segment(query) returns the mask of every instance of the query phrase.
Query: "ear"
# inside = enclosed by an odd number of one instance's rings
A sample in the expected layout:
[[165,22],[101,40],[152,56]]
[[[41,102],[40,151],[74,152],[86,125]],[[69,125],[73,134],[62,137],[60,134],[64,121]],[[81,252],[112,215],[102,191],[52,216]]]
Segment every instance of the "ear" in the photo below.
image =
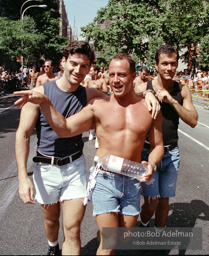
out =
[[155,68],[158,72],[158,65],[156,61],[155,64]]

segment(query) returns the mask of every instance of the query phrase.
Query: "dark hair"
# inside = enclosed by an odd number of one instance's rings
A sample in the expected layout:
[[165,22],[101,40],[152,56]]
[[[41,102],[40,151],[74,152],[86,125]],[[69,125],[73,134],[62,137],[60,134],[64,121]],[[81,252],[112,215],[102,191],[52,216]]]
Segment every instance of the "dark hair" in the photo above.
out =
[[171,55],[174,53],[177,55],[177,62],[179,58],[179,56],[178,51],[173,46],[169,45],[164,45],[160,47],[156,52],[155,56],[155,60],[158,65],[159,61],[159,58],[160,54],[166,54],[170,56]]
[[142,67],[141,69],[141,73],[144,69],[144,71],[149,72],[148,68],[146,67]]
[[64,49],[64,56],[66,60],[68,59],[69,55],[71,55],[75,53],[79,53],[87,55],[90,61],[90,65],[91,64],[93,63],[95,59],[95,55],[93,50],[89,44],[88,42],[84,41],[74,41],[70,43],[69,43],[67,47],[65,48]]
[[92,66],[94,70],[94,71],[98,71],[99,72],[100,71],[99,67],[95,64],[92,65]]
[[136,71],[135,66],[136,64],[134,60],[129,56],[125,54],[117,54],[110,60],[109,64],[112,60],[119,60],[126,59],[130,65],[130,69],[131,73],[134,73]]
[[46,59],[44,62],[45,65],[45,62],[51,62],[51,66],[54,66],[54,61],[50,59]]

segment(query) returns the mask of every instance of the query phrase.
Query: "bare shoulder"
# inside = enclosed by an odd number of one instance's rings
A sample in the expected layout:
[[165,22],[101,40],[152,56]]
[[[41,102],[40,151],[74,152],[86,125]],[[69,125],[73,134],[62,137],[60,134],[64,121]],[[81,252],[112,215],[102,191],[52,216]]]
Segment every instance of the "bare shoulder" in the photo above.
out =
[[97,89],[93,88],[86,88],[87,98],[87,102],[88,102],[95,98],[100,98],[104,99],[108,97],[108,95],[104,93]]
[[192,95],[191,94],[191,93],[188,86],[184,84],[180,83],[179,82],[179,87],[183,98],[185,98]]
[[134,88],[135,92],[135,93],[139,93],[145,91],[147,87],[147,82],[143,83],[139,83],[141,84],[137,83],[136,83]]

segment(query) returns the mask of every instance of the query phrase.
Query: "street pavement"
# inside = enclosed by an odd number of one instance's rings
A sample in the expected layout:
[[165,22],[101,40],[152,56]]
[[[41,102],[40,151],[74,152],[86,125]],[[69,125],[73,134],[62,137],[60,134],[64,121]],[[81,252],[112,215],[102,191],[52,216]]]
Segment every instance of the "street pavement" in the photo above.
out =
[[[197,104],[197,109],[199,113],[199,123],[195,129],[190,128],[181,122],[179,128],[179,143],[181,155],[181,164],[179,174],[176,197],[171,199],[169,215],[166,223],[167,227],[198,227],[202,228],[202,249],[181,251],[174,248],[168,251],[147,251],[141,250],[117,251],[117,255],[209,255],[209,202],[208,193],[209,167],[209,143],[208,139],[209,121],[209,112]],[[43,219],[40,209],[38,205],[26,205],[20,199],[18,193],[18,182],[14,150],[15,132],[18,124],[19,116],[19,111],[12,104],[14,98],[10,97],[6,100],[0,99],[0,137],[1,141],[0,154],[0,195],[0,255],[42,255],[46,254],[47,248],[47,241],[44,233],[43,224]],[[81,228],[81,238],[82,244],[81,255],[95,255],[98,244],[96,236],[97,231],[97,227],[95,218],[92,214],[92,205],[90,202],[87,206],[85,216]],[[84,149],[84,153],[86,160],[87,171],[92,164],[96,150],[94,146],[95,140],[88,141],[88,132],[84,132],[83,139],[85,144]],[[36,136],[34,132],[31,138],[30,154],[28,164],[28,174],[32,180],[32,157],[35,153],[36,145]],[[59,241],[62,245],[63,236],[62,233],[61,218]],[[154,217],[151,221],[152,226],[154,222]],[[140,218],[137,224],[139,224]]]

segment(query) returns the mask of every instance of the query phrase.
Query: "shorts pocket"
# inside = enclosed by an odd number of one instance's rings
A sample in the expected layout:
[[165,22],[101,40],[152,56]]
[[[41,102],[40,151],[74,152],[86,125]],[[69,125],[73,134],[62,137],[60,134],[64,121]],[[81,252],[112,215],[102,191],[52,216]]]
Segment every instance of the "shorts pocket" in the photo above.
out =
[[52,165],[40,163],[34,163],[35,170],[42,172],[48,172],[50,170],[51,166]]
[[169,154],[173,156],[178,156],[176,157],[180,156],[180,152],[178,147],[174,148],[173,150],[169,151]]

